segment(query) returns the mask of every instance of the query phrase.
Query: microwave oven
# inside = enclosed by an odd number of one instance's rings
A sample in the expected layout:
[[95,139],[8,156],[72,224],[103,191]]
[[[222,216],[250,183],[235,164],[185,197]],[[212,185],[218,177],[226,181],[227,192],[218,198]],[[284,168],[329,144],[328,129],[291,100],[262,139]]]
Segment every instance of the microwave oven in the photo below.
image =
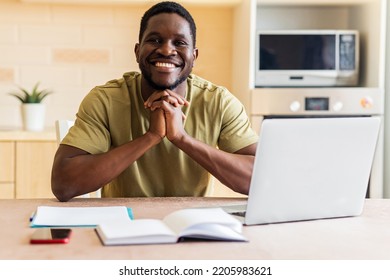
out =
[[255,87],[321,87],[344,86],[356,86],[358,83],[359,71],[359,33],[355,30],[275,30],[271,31],[259,30],[257,34],[256,42]]

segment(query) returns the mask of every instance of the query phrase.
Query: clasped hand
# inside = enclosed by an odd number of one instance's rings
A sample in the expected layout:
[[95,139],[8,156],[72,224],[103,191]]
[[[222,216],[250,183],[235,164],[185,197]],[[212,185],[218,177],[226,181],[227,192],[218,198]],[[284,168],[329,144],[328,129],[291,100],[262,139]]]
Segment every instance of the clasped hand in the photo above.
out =
[[150,109],[150,125],[149,130],[150,132],[158,135],[162,140],[165,136],[172,142],[176,140],[181,138],[185,133],[183,126],[183,122],[185,118],[185,116],[181,109],[182,106],[188,106],[189,102],[185,98],[174,92],[170,90],[165,90],[163,91],[157,91],[152,94],[144,103],[145,108]]

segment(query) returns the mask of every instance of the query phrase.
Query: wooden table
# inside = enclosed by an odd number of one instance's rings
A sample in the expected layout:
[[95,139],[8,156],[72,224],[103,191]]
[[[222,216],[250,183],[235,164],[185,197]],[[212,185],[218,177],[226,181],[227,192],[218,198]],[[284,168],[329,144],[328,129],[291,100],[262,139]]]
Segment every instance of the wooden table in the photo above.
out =
[[132,259],[145,260],[156,259],[179,260],[200,260],[204,259],[213,260],[232,260],[236,259],[247,260],[258,260],[262,259],[273,260],[306,260],[315,259],[320,260],[367,259],[390,259],[390,200],[382,199],[366,201],[363,214],[358,217],[344,218],[244,227],[243,233],[250,241],[246,243],[236,242],[212,242],[208,241],[186,242],[175,244],[112,246],[103,246],[94,230],[90,228],[75,228],[70,243],[63,245],[29,245],[29,237],[35,229],[29,228],[29,217],[36,207],[41,205],[60,206],[100,206],[123,205],[132,208],[136,218],[160,218],[177,209],[189,207],[216,206],[227,204],[241,204],[246,200],[242,198],[144,198],[90,199],[74,199],[66,203],[61,203],[54,199],[38,199],[0,200],[0,222],[1,226],[0,235],[0,259],[17,260],[28,260],[32,259],[45,260],[105,260]]

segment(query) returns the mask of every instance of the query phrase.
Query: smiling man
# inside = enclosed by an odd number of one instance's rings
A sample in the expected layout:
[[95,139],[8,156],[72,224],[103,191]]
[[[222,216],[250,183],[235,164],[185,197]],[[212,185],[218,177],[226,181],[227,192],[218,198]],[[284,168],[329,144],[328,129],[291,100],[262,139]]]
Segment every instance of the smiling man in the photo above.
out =
[[187,196],[205,196],[212,175],[234,191],[244,194],[248,193],[257,140],[257,136],[251,128],[243,105],[226,89],[190,73],[199,54],[196,45],[196,26],[192,17],[185,8],[174,2],[161,2],[150,8],[141,19],[139,41],[135,47],[135,54],[141,73],[135,72],[125,73],[121,79],[110,81],[104,85],[95,87],[84,99],[80,106],[75,124],[61,143],[55,156],[52,172],[52,192],[61,201],[67,201],[76,196],[95,191],[102,187],[102,197]]

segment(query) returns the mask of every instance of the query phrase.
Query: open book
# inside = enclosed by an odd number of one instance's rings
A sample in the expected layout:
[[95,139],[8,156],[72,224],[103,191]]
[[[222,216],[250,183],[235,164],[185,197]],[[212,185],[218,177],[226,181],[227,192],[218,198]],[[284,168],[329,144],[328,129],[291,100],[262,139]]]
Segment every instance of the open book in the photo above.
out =
[[195,208],[191,209],[184,209],[176,211],[166,216],[163,220],[149,219],[137,219],[124,222],[113,221],[97,225],[96,230],[101,240],[104,245],[150,244],[155,243],[176,243],[182,238],[189,238],[204,239],[226,241],[248,241],[245,237],[241,235],[242,227],[242,223],[228,214],[220,208]]
[[66,207],[44,206],[38,206],[31,220],[30,226],[33,227],[94,227],[100,224],[108,221],[115,220],[122,223],[131,220],[133,216],[131,209],[124,206],[113,206],[91,207]]

